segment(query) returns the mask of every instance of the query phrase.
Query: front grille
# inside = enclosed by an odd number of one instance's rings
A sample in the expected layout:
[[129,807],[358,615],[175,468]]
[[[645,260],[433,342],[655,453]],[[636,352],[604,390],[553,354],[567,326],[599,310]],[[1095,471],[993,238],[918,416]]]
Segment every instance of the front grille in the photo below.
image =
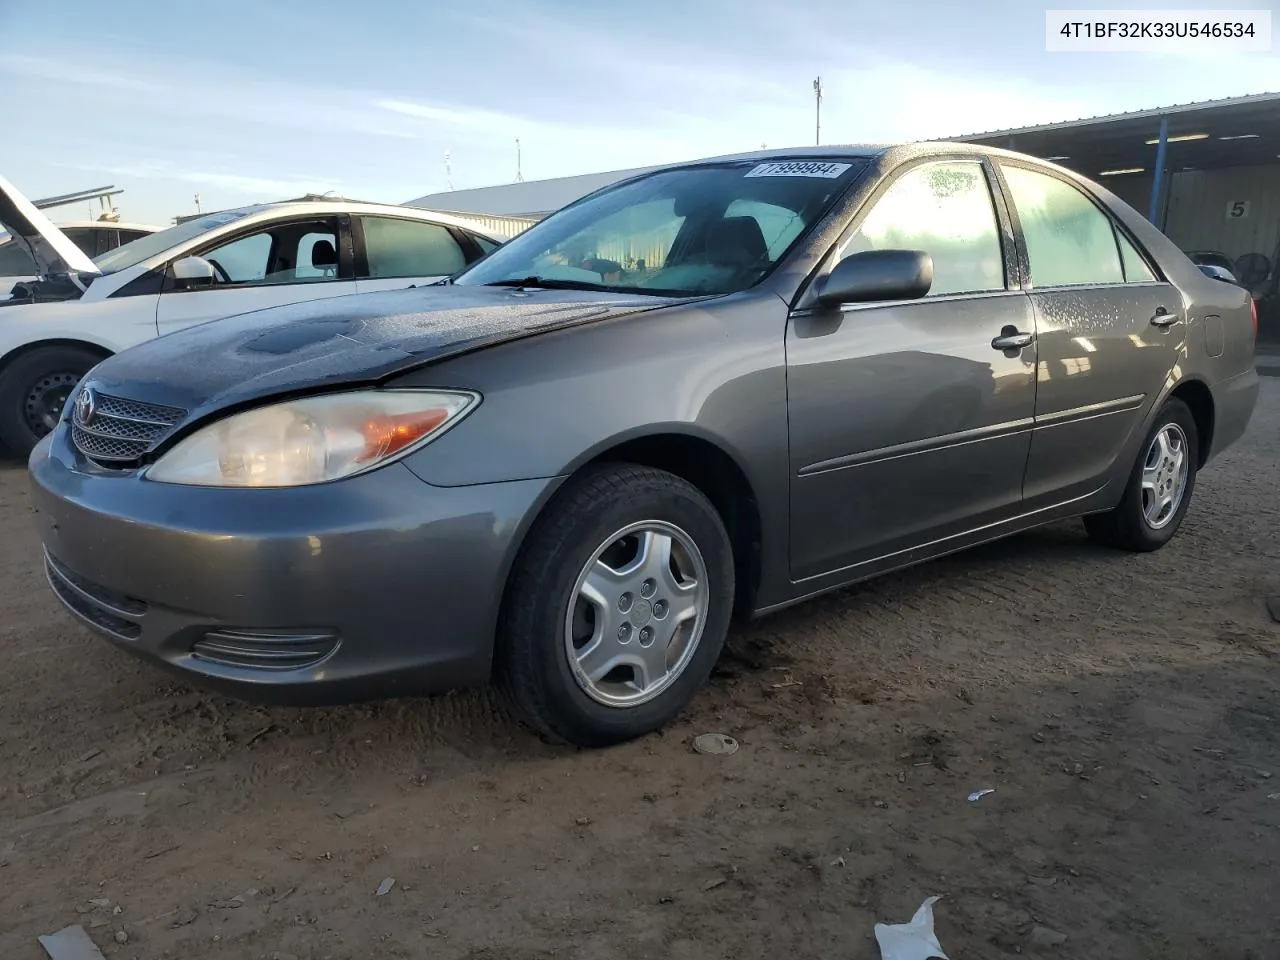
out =
[[181,408],[137,401],[99,393],[89,384],[79,390],[72,405],[71,427],[73,441],[78,449],[89,458],[118,465],[139,459],[157,446],[186,415],[187,411]]
[[140,618],[146,614],[148,608],[145,602],[88,582],[55,561],[46,553],[46,577],[55,594],[70,611],[89,624],[123,640],[136,640],[141,633],[141,625],[133,618]]
[[220,629],[206,632],[192,647],[192,655],[198,659],[226,666],[273,670],[298,669],[315,665],[329,656],[337,649],[340,640],[332,634],[325,632],[305,632],[261,631]]

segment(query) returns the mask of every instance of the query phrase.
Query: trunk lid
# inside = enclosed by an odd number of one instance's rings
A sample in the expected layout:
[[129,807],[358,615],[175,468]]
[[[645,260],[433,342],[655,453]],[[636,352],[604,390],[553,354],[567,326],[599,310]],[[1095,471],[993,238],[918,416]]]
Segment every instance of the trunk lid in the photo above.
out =
[[97,276],[101,273],[89,257],[4,177],[0,175],[0,227],[7,231],[13,242],[27,245],[35,258],[37,267],[43,276],[73,272]]

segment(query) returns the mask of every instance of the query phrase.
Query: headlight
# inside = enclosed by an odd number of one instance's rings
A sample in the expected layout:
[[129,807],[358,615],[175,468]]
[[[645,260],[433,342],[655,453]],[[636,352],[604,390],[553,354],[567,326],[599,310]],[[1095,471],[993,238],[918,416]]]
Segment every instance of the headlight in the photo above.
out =
[[319,483],[343,478],[381,465],[428,441],[459,420],[480,402],[478,394],[431,390],[364,390],[355,392],[310,397],[249,410],[208,425],[177,444],[146,472],[147,479],[167,483],[227,487],[284,487]]

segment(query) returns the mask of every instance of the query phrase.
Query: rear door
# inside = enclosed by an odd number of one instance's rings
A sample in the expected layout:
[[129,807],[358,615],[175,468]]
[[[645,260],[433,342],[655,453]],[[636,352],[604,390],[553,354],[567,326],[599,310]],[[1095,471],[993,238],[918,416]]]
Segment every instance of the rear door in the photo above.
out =
[[1181,297],[1175,287],[1159,278],[1151,263],[1100,202],[1066,179],[1039,167],[1002,160],[998,166],[1029,269],[1028,291],[1035,313],[1038,351],[1035,421],[1025,483],[1028,510],[1085,496],[1099,488],[1131,433],[1139,428],[1184,347],[1186,326]]
[[194,324],[278,305],[357,293],[349,244],[342,243],[338,216],[311,216],[259,224],[183,254],[202,256],[216,268],[213,283],[184,284],[174,279],[171,263],[166,269],[164,285],[157,311],[157,332],[162,335]]
[[357,289],[361,292],[404,288],[433,282],[452,275],[479,257],[479,251],[468,237],[439,224],[405,218],[361,214],[353,219],[357,270]]

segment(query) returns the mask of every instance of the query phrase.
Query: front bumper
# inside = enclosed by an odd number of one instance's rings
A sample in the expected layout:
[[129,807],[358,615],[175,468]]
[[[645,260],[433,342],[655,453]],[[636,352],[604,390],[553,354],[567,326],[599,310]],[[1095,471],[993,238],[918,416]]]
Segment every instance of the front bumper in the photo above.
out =
[[555,480],[530,480],[450,488],[430,486],[400,463],[343,481],[294,489],[238,490],[169,485],[101,471],[82,461],[60,429],[36,446],[29,465],[49,584],[71,614],[118,645],[232,696],[263,702],[319,704],[434,691],[484,682],[489,677],[499,601],[518,541]]

